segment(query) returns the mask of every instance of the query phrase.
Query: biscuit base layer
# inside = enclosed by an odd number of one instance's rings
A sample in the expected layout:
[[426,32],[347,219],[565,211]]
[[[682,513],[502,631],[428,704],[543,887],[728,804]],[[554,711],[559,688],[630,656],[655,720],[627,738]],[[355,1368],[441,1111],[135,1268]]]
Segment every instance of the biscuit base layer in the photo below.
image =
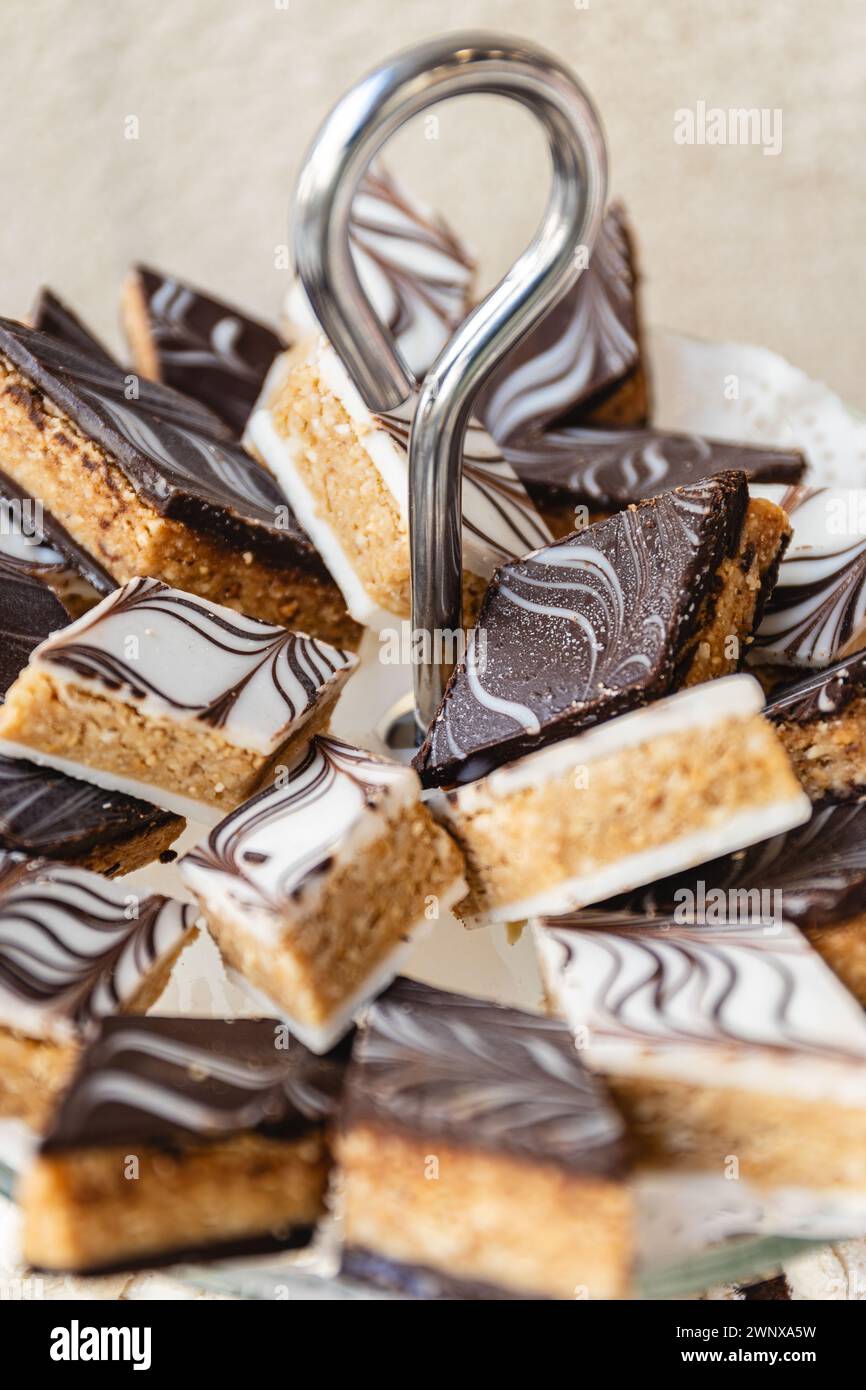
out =
[[451,1278],[501,1287],[524,1295],[565,1300],[627,1297],[632,1253],[632,1215],[630,1195],[624,1186],[598,1177],[573,1173],[555,1166],[444,1143],[431,1136],[417,1137],[359,1123],[340,1136],[337,1149],[344,1180],[344,1228],[347,1247],[358,1247],[401,1264],[439,1270]]
[[[604,1073],[604,1078],[626,1118],[639,1162],[647,1166],[710,1170],[725,1176],[736,1160],[738,1177],[760,1184],[815,1188],[863,1188],[866,1183],[866,1110],[772,1094],[690,1084],[674,1080]],[[713,1075],[708,1062],[708,1083]]]
[[843,922],[827,926],[803,929],[813,947],[857,1000],[866,1008],[866,912]]
[[825,797],[842,799],[861,796],[866,788],[866,697],[858,696],[838,715],[805,723],[780,721],[774,725],[787,750],[803,788],[814,802]]
[[205,1254],[267,1236],[281,1244],[298,1244],[293,1235],[305,1241],[323,1210],[329,1159],[323,1134],[315,1133],[287,1143],[253,1133],[195,1147],[164,1150],[142,1146],[73,1149],[41,1154],[23,1180],[20,1197],[23,1219],[23,1254],[29,1265],[40,1269],[78,1272],[120,1269],[140,1264],[167,1263],[197,1251]]
[[[170,854],[172,844],[179,838],[185,827],[184,818],[170,814],[166,820],[138,834],[103,844],[97,844],[85,851],[70,856],[53,850],[49,857],[100,873],[107,877],[130,873]],[[0,848],[4,846],[0,835]]]
[[279,940],[265,940],[242,906],[233,911],[225,904],[200,895],[201,906],[211,932],[228,965],[270,1000],[295,1025],[298,1035],[312,1050],[323,1051],[348,1025],[347,1006],[357,1009],[365,997],[365,986],[383,988],[398,969],[395,954],[407,941],[451,908],[465,889],[461,857],[451,838],[432,821],[427,810],[419,804],[404,811],[399,820],[388,822],[385,834],[369,843],[352,860],[331,870],[311,906],[299,908],[297,918],[285,918]]
[[[225,813],[253,794],[274,763],[286,758],[326,726],[340,690],[338,686],[322,697],[309,718],[297,728],[276,755],[267,755],[229,743],[217,729],[146,715],[131,703],[75,685],[74,680],[57,680],[46,667],[29,666],[19,675],[0,711],[0,738],[33,754],[35,760],[58,766],[61,770],[80,769],[79,776],[100,783],[100,773],[105,774],[105,783],[185,813],[187,803],[202,803]],[[154,788],[154,794],[136,792],[141,787]]]
[[[310,525],[315,541],[322,527],[333,538],[354,578],[344,581],[344,592],[359,621],[370,621],[369,610],[405,620],[411,616],[408,521],[364,446],[355,421],[312,364],[301,360],[292,363],[270,404],[270,421],[279,440],[291,449],[293,472],[318,525]],[[483,578],[463,572],[464,621],[468,627],[475,623],[487,584]],[[367,600],[352,601],[348,586],[362,589]],[[322,553],[329,559],[324,537],[318,537]]]
[[[44,1128],[62,1091],[66,1087],[77,1061],[79,1046],[77,1042],[63,1042],[27,1036],[0,1024],[0,1116],[21,1119],[39,1131]],[[154,1005],[166,988],[172,971],[181,953],[198,935],[198,929],[194,927],[156,967],[119,1012],[126,1014],[144,1014]]]
[[689,686],[733,672],[739,668],[745,649],[762,614],[765,596],[775,584],[783,550],[792,531],[784,510],[763,498],[749,501],[741,532],[737,552],[733,557],[725,557],[716,572],[714,590],[707,599],[698,623],[693,655],[683,684]]
[[458,802],[447,811],[448,823],[466,857],[471,894],[456,910],[465,919],[515,920],[537,914],[567,912],[765,837],[793,823],[786,811],[799,790],[779,740],[760,715],[747,719],[724,719],[700,730],[663,735],[594,761],[586,768],[577,767],[578,752],[560,774],[538,784],[517,788],[507,797],[487,797],[461,808]]
[[264,621],[291,627],[343,647],[356,648],[361,632],[347,614],[337,586],[291,565],[266,562],[162,515],[140,498],[114,461],[5,360],[0,358],[0,452],[4,471],[30,495],[40,500],[76,541],[121,584],[138,575],[148,576]]

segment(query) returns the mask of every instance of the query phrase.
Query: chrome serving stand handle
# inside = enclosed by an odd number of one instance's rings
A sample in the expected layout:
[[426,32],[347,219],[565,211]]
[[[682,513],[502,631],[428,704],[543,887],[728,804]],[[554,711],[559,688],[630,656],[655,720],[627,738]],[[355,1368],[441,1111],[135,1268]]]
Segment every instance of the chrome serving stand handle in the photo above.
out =
[[377,152],[404,123],[433,104],[459,94],[486,93],[512,98],[532,111],[545,131],[553,171],[544,217],[530,245],[452,337],[425,378],[413,419],[409,455],[409,508],[413,631],[430,633],[429,658],[414,667],[416,718],[425,729],[433,717],[450,674],[450,641],[434,640],[461,628],[461,479],[463,439],[476,393],[497,363],[577,279],[584,259],[577,250],[594,246],[606,196],[606,152],[600,121],[590,99],[576,78],[557,58],[528,42],[478,32],[435,39],[396,56],[359,81],[335,106],[312,143],[298,181],[293,218],[295,265],[315,314],[370,410],[391,411],[407,400],[416,383],[367,299],[354,266],[349,240],[349,213],[360,179]]

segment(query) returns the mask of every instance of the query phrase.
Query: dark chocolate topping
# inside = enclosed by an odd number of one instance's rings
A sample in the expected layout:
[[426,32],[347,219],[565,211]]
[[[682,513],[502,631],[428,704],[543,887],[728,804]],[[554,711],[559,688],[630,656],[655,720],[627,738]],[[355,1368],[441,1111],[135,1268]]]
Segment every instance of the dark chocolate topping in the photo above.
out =
[[745,475],[732,472],[642,503],[500,569],[489,586],[463,662],[453,672],[439,710],[414,764],[427,786],[472,781],[499,765],[671,693],[681,681],[695,650],[693,641],[714,593],[717,568],[725,556],[735,553],[748,502]]
[[589,513],[615,511],[675,487],[693,484],[716,473],[728,470],[744,471],[750,479],[766,483],[796,484],[805,470],[805,460],[800,453],[713,441],[698,436],[654,429],[608,430],[580,428],[576,426],[541,432],[502,449],[535,501],[587,506]]
[[517,440],[559,422],[570,422],[587,413],[597,398],[635,369],[640,357],[636,288],[637,284],[630,235],[623,209],[615,204],[608,209],[587,267],[575,285],[505,358],[483,390],[476,409],[487,429],[500,444]]
[[348,1246],[343,1249],[340,1272],[343,1278],[359,1280],[384,1290],[410,1298],[437,1301],[550,1301],[533,1294],[522,1294],[481,1281],[464,1279],[427,1266],[397,1261],[362,1247]]
[[856,696],[861,696],[866,688],[866,650],[791,684],[775,690],[768,701],[765,711],[766,716],[775,722],[805,724],[836,716],[842,713]]
[[348,1126],[359,1122],[403,1130],[426,1139],[447,1139],[465,1146],[582,1172],[618,1174],[624,1170],[625,1153],[622,1124],[598,1082],[582,1066],[567,1027],[556,1021],[400,978],[369,1010],[364,1030],[358,1035],[346,1088],[343,1124]]
[[36,766],[25,761],[0,756],[0,848],[53,859],[75,861],[92,849],[118,843],[176,821],[179,835],[183,820],[142,801],[116,792],[110,792],[51,769]]
[[116,359],[67,305],[47,287],[42,287],[31,315],[32,326],[35,330],[49,334],[77,349],[94,354],[116,366]]
[[[776,900],[768,896],[761,905],[760,893],[781,895],[782,916],[798,927],[824,927],[866,911],[866,803],[817,804],[808,823],[747,848],[647,886],[576,915],[575,924],[592,925],[588,918],[596,915],[611,923],[615,911],[662,916],[703,904],[703,917],[713,925],[718,908],[713,889],[725,892],[724,912],[729,920],[734,909],[750,914],[750,920],[773,913]],[[735,901],[727,896],[729,890],[744,890]]]
[[274,330],[239,310],[179,280],[139,264],[131,272],[144,300],[152,345],[158,365],[158,379],[209,407],[239,436],[244,427],[271,364],[285,346]]
[[33,649],[53,632],[69,624],[70,615],[49,587],[23,573],[15,573],[0,562],[0,703],[4,699],[7,691],[27,662]]
[[[76,543],[61,524],[49,513],[42,508],[38,527],[35,527],[37,500],[32,498],[13,480],[0,471],[0,568],[12,568],[48,582],[63,580],[64,571],[73,571],[84,579],[100,594],[107,594],[116,587],[116,582],[92,556]],[[27,516],[26,532],[33,542],[23,555],[21,544],[14,544],[15,537],[3,525],[14,527],[16,520]]]
[[227,427],[213,412],[168,387],[126,374],[121,368],[7,319],[0,319],[0,353],[115,461],[140,498],[162,515],[177,519],[236,548],[247,549],[272,562],[299,566],[327,576],[323,563],[270,475],[236,443]]
[[349,1049],[344,1045],[323,1057],[316,1057],[287,1033],[284,1024],[272,1019],[219,1019],[127,1016],[106,1019],[86,1051],[43,1143],[43,1151],[134,1144],[170,1146],[221,1140],[250,1131],[289,1142],[325,1125],[335,1112]]

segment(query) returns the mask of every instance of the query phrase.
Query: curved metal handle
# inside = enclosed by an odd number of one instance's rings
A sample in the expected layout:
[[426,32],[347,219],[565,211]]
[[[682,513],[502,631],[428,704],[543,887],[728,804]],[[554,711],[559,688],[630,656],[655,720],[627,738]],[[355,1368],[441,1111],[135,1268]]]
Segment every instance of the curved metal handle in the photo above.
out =
[[[319,321],[369,408],[390,411],[405,401],[416,384],[367,300],[353,263],[348,232],[350,210],[359,181],[376,152],[409,118],[453,95],[484,92],[509,97],[529,108],[545,130],[552,163],[551,193],[539,230],[512,268],[460,327],[426,376],[413,420],[409,460],[409,510],[412,577],[412,627],[432,635],[454,633],[461,628],[461,476],[463,439],[476,393],[496,364],[576,280],[581,270],[576,248],[595,244],[606,196],[606,154],[601,125],[591,101],[575,77],[555,57],[529,42],[473,33],[436,40],[414,47],[373,71],[346,94],[324,122],[309,151],[297,185],[294,214],[295,266]],[[418,720],[426,727],[436,712],[451,667],[441,654],[414,668]],[[433,652],[448,652],[451,641],[428,643]]]

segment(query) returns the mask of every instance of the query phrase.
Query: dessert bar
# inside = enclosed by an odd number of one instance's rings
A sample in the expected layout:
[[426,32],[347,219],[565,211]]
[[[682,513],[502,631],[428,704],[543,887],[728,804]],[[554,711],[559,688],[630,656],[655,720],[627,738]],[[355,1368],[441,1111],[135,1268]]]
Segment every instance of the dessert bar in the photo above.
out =
[[4,853],[0,857],[0,1114],[15,1115],[40,1125],[68,1078],[80,1045],[100,1018],[120,1012],[145,1012],[162,993],[178,954],[196,936],[194,908],[161,895],[141,895],[127,884],[112,882],[85,870]]
[[773,667],[822,668],[866,646],[866,489],[791,487],[765,485],[753,487],[753,492],[777,503],[789,514],[793,535],[749,660],[755,664]]
[[272,329],[235,308],[178,279],[139,264],[130,270],[123,291],[123,321],[136,368],[146,377],[165,384],[197,400],[216,413],[237,436],[241,434],[272,361],[285,345]]
[[185,883],[196,895],[226,962],[252,987],[256,1001],[287,1018],[294,1033],[316,1052],[325,1051],[346,1031],[356,1010],[394,977],[415,940],[434,926],[466,891],[460,854],[447,834],[435,824],[421,801],[416,773],[329,737],[319,737],[273,786],[237,809],[212,831],[207,842],[180,861]]
[[[249,423],[245,440],[271,470],[329,567],[342,592],[350,614],[359,622],[381,630],[410,615],[410,575],[408,522],[408,455],[410,428],[418,393],[393,413],[374,415],[367,410],[332,347],[321,337],[278,360]],[[473,622],[486,584],[497,565],[549,542],[551,535],[518,479],[488,434],[476,423],[470,422],[463,451],[463,531],[464,615]]]
[[741,471],[758,483],[798,484],[806,468],[802,453],[711,440],[699,436],[655,429],[605,430],[574,426],[548,430],[513,444],[504,444],[503,452],[556,534],[561,536],[612,513],[673,488],[692,485],[720,472]]
[[759,619],[788,537],[785,513],[768,501],[750,501],[745,474],[732,472],[662,494],[500,569],[488,589],[464,658],[453,671],[436,715],[415,763],[426,786],[471,781],[500,765],[686,686],[735,671]]
[[800,928],[850,991],[866,1006],[866,801],[841,803],[825,802],[814,807],[810,819],[799,827],[621,896],[587,914],[588,920],[603,912],[609,920],[615,910],[717,925],[726,921],[770,927],[784,920]]
[[804,788],[813,800],[857,798],[866,794],[866,652],[861,652],[791,684],[774,689],[768,700],[767,715],[774,723]]
[[566,1028],[552,1020],[401,979],[371,1007],[357,1037],[346,1083],[337,1154],[343,1175],[345,1245],[342,1272],[427,1299],[603,1299],[628,1295],[633,1237],[623,1124],[602,1088],[585,1070]]
[[[441,218],[423,206],[377,161],[364,175],[352,204],[348,235],[355,266],[368,298],[409,369],[420,382],[471,308],[476,267],[473,255]],[[292,336],[308,336],[321,330],[299,280],[294,283],[287,297],[286,313]]]
[[202,405],[165,387],[129,374],[103,357],[6,319],[0,319],[0,457],[4,471],[30,495],[37,498],[83,550],[119,583],[144,573],[267,621],[288,621],[325,637],[357,634],[319,556],[272,479],[236,442],[222,421]]
[[358,659],[318,641],[241,615],[150,579],[134,579],[39,647],[9,691],[0,713],[0,753],[29,758],[113,790],[144,798],[178,814],[210,821],[251,794],[278,756],[289,753],[327,723],[334,702]]
[[68,776],[60,772],[19,759],[0,757],[0,848],[77,865],[110,876],[126,874],[157,859],[166,863],[175,857],[171,847],[185,828],[184,819],[137,799]]
[[795,826],[808,819],[811,805],[797,782],[777,735],[761,715],[763,695],[755,679],[737,674],[674,695],[527,756],[457,790],[435,793],[429,804],[455,836],[465,854],[470,893],[456,911],[469,924],[521,920],[535,915],[566,913]]
[[562,423],[580,423],[620,427],[645,425],[649,412],[649,390],[638,303],[639,278],[635,263],[634,240],[623,206],[614,203],[606,212],[596,244],[590,251],[587,267],[574,285],[504,359],[479,397],[478,413],[499,444],[512,443]]
[[649,924],[643,919],[579,928],[570,920],[541,922],[533,931],[549,1002],[575,1032],[585,1063],[605,1078],[628,1121],[642,1163],[707,1170],[760,1183],[801,1188],[862,1189],[866,1178],[866,1015],[797,929],[783,921],[771,927],[680,925],[672,917]]
[[344,1072],[343,1058],[314,1058],[276,1019],[107,1018],[86,1050],[22,1186],[23,1251],[30,1265],[38,1269],[96,1272],[169,1263],[176,1260],[252,1253],[307,1244],[323,1208],[329,1161],[327,1132]]

